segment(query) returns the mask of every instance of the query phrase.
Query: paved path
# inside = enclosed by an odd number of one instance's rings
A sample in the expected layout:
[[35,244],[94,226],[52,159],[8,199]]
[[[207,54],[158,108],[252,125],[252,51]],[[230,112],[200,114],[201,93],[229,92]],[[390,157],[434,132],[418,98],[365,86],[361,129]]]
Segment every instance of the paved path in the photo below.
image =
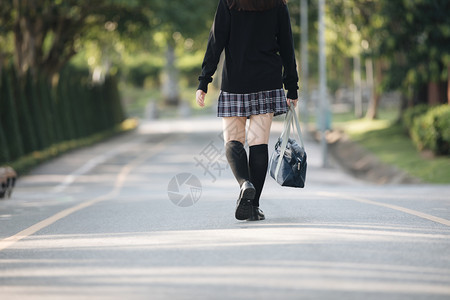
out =
[[[20,179],[12,199],[0,201],[0,299],[7,299],[347,299],[450,299],[450,185],[400,185],[375,186],[352,178],[336,168],[320,168],[320,150],[314,142],[308,141],[307,148],[309,163],[306,189],[280,188],[269,176],[261,203],[267,219],[260,222],[241,222],[234,219],[234,206],[238,188],[221,154],[220,119],[197,118],[183,121],[171,120],[145,123],[134,133],[121,136],[95,146],[71,152],[41,166]],[[189,185],[183,184],[177,192],[175,178],[182,179],[190,175]],[[273,127],[272,146],[281,126],[277,123]]]

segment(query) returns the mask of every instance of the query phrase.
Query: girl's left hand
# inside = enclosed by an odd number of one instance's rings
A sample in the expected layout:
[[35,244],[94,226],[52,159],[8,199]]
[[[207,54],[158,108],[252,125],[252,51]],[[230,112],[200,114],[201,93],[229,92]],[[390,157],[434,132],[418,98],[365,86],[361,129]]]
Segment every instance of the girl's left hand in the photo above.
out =
[[197,90],[196,95],[196,99],[197,103],[200,107],[204,107],[205,103],[204,104],[205,98],[206,93],[202,90],[198,89],[200,90]]

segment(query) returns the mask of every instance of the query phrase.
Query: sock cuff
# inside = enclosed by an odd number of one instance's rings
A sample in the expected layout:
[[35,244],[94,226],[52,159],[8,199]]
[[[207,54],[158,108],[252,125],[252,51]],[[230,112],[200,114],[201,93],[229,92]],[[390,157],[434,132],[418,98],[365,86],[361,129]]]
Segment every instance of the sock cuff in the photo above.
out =
[[226,145],[230,144],[231,145],[243,146],[245,145],[241,142],[236,140],[231,140],[227,142],[226,141]]
[[268,148],[268,144],[257,144],[259,145],[255,145],[249,146],[249,149],[259,150],[259,149],[263,150]]

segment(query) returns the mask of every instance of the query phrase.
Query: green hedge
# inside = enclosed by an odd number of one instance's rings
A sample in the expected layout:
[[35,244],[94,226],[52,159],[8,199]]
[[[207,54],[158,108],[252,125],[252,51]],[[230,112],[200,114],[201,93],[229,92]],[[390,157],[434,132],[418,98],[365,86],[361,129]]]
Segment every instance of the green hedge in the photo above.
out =
[[420,116],[424,114],[429,110],[430,106],[425,104],[420,104],[409,108],[403,113],[402,120],[403,125],[405,129],[409,132],[410,128],[412,128],[415,119]]
[[[409,133],[414,143],[419,150],[430,150],[439,155],[450,155],[450,106],[446,104],[433,107],[427,109],[421,108],[413,108],[406,111],[404,115],[414,115],[414,117],[405,117],[409,120],[406,123],[404,117],[404,124],[411,124],[409,128]],[[418,112],[423,111],[423,114]]]
[[107,75],[104,82],[95,84],[91,82],[88,70],[81,70],[69,65],[60,72],[60,76],[57,86],[52,87],[47,79],[43,76],[29,74],[19,79],[11,66],[3,69],[1,74],[0,85],[0,164],[9,164],[29,154],[49,148],[56,144],[86,137],[114,128],[125,119],[120,99],[116,78]]

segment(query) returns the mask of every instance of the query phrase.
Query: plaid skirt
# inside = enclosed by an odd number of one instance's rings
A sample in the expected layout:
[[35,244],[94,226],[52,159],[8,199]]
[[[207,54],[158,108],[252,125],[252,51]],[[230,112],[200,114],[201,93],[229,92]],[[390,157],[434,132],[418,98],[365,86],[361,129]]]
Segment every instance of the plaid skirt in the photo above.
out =
[[288,110],[285,93],[283,89],[278,89],[274,90],[245,94],[238,94],[221,91],[218,100],[218,110],[217,117],[231,117],[235,116],[244,117],[261,114],[274,113],[274,116],[286,113]]

